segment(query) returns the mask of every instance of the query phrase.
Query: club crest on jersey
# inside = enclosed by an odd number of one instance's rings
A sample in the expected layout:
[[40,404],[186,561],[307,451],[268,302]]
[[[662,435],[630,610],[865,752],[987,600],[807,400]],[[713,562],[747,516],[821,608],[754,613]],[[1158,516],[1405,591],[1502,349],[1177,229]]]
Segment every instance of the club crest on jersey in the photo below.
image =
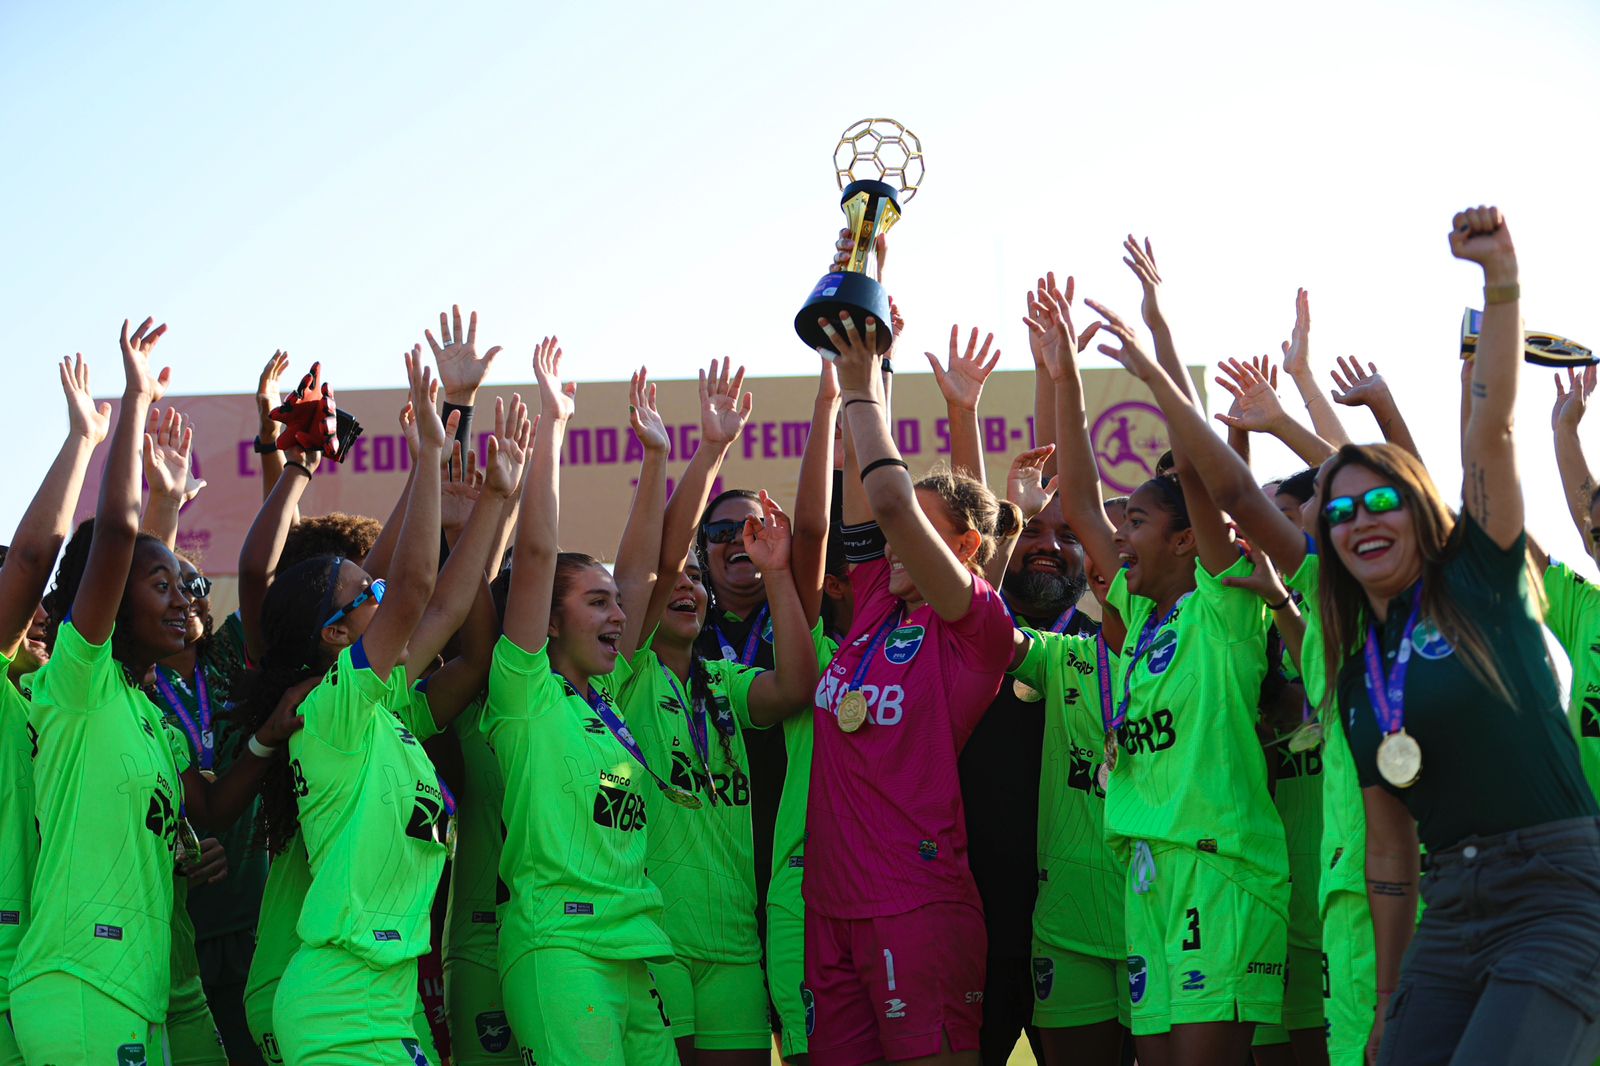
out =
[[1053,987],[1054,973],[1054,964],[1052,959],[1043,957],[1033,957],[1032,964],[1036,998],[1040,1001],[1048,1000]]
[[1141,1003],[1145,995],[1147,987],[1147,961],[1142,955],[1130,955],[1127,961],[1130,998],[1131,1003],[1135,1005]]
[[918,625],[899,627],[889,635],[885,643],[883,654],[886,660],[897,665],[902,665],[912,660],[921,648],[925,634],[925,627]]
[[147,1066],[147,1056],[145,1044],[140,1043],[123,1044],[117,1048],[117,1066]]
[[1176,652],[1178,639],[1176,630],[1170,628],[1161,632],[1155,639],[1151,647],[1148,669],[1151,675],[1158,675],[1164,672],[1172,662]]
[[816,1012],[814,996],[809,988],[801,987],[801,997],[804,1010],[805,1026],[805,1033],[808,1038],[813,1036],[816,1018]]
[[1416,653],[1426,659],[1437,660],[1447,657],[1455,650],[1431,620],[1421,620],[1412,634],[1412,643]]
[[510,1045],[511,1033],[508,1021],[503,1010],[477,1014],[475,1021],[478,1040],[485,1051],[492,1054],[504,1051]]
[[401,1042],[405,1052],[409,1055],[414,1066],[430,1066],[428,1059],[417,1040],[413,1039],[402,1039]]

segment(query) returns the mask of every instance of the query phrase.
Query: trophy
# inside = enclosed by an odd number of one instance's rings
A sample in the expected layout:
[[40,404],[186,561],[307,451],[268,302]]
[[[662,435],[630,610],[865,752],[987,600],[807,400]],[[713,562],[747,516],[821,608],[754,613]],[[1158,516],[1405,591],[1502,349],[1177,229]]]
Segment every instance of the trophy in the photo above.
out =
[[[1590,366],[1600,362],[1592,350],[1570,339],[1549,333],[1537,331],[1524,331],[1524,361],[1531,364],[1556,368]],[[1464,313],[1461,330],[1461,358],[1465,360],[1474,357],[1481,332],[1483,312],[1468,307]]]
[[902,200],[908,202],[916,193],[925,171],[920,139],[897,120],[875,117],[854,122],[841,136],[834,153],[835,176],[842,191],[841,204],[854,245],[847,260],[818,281],[795,318],[795,329],[802,340],[830,362],[837,355],[817,319],[836,320],[841,312],[849,312],[860,331],[869,315],[877,320],[875,333],[878,352],[887,351],[894,338],[887,293],[878,281],[867,275],[868,259],[875,254],[876,241],[900,219]]

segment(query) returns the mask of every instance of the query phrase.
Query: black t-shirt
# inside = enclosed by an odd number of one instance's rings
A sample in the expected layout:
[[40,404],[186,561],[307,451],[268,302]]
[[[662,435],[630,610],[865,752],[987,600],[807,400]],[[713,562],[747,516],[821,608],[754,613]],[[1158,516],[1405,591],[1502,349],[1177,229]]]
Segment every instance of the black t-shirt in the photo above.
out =
[[[968,862],[985,909],[989,954],[993,957],[1025,959],[1032,956],[1032,916],[1038,889],[1037,834],[1046,702],[1025,702],[1016,695],[1013,683],[1008,678],[967,742],[958,763],[968,836]],[[1065,632],[1092,635],[1098,628],[1093,620],[1079,613],[1070,620]],[[1058,619],[1018,619],[1039,629],[1049,629]]]

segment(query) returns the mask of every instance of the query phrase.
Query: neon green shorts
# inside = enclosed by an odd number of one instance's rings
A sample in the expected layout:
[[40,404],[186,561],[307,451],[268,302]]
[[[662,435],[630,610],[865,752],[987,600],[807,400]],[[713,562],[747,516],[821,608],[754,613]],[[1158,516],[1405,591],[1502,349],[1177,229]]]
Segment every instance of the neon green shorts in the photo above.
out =
[[512,962],[501,978],[506,1011],[525,1061],[580,1066],[676,1066],[678,1057],[671,1033],[671,1022],[646,961],[601,959],[567,948],[540,948],[525,952]]
[[650,967],[670,1021],[673,1041],[692,1035],[696,1049],[713,1050],[769,1049],[772,1037],[764,974],[759,963],[720,963],[682,957]]
[[227,1058],[198,973],[194,973],[170,993],[166,1026],[166,1039],[171,1066],[227,1066]]
[[1282,1023],[1277,1025],[1259,1025],[1255,1031],[1252,1045],[1258,1047],[1289,1044],[1291,1030],[1325,1029],[1325,957],[1322,952],[1290,945],[1288,956]]
[[1176,1025],[1233,1020],[1275,1024],[1281,1019],[1287,958],[1288,882],[1271,879],[1218,856],[1181,847],[1150,848],[1140,841],[1129,865],[1126,923],[1132,1030],[1136,1036],[1163,1033]]
[[283,1059],[273,1020],[273,1004],[278,986],[278,978],[261,986],[248,990],[243,1001],[248,1026],[259,1053],[268,1066],[281,1066]]
[[417,1033],[419,1010],[416,960],[378,970],[339,946],[301,946],[290,960],[279,983],[273,1006],[274,1032],[285,1066],[405,1066],[435,1062],[431,1040],[424,1042]]
[[809,1036],[814,1018],[814,1009],[809,993],[804,988],[804,929],[803,906],[799,909],[776,905],[769,895],[767,910],[766,972],[768,990],[781,1027],[781,1053],[786,1060],[807,1053]]
[[1033,1025],[1039,1028],[1071,1028],[1096,1024],[1115,1019],[1126,1026],[1130,1019],[1129,986],[1126,959],[1104,959],[1049,945],[1035,936],[1033,943],[1032,971],[1034,982]]
[[0,1066],[25,1066],[12,1027],[9,1010],[0,1013]]
[[1329,897],[1324,908],[1325,988],[1330,1066],[1362,1066],[1365,1060],[1365,1049],[1375,1019],[1376,1001],[1376,949],[1368,899],[1363,892],[1337,891]]
[[486,1066],[521,1062],[520,1050],[512,1035],[501,991],[499,974],[496,969],[462,959],[450,959],[443,963],[446,1008],[452,1039],[452,1061],[459,1066]]
[[54,971],[35,977],[12,989],[10,1011],[17,1043],[27,1063],[102,1063],[118,1066],[143,1066],[164,1061],[164,1026],[143,1018],[113,998],[76,977]]

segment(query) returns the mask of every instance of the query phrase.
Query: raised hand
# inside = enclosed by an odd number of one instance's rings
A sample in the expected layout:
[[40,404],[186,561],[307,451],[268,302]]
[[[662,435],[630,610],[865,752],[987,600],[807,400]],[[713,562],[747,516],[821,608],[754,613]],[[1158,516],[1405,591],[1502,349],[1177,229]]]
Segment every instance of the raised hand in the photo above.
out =
[[1302,288],[1297,290],[1295,322],[1290,339],[1281,344],[1284,371],[1292,378],[1310,371],[1310,357],[1309,338],[1311,325],[1308,292]]
[[1104,343],[1097,345],[1098,351],[1112,358],[1134,375],[1142,380],[1152,373],[1161,373],[1160,368],[1153,358],[1140,346],[1132,331],[1118,316],[1103,305],[1091,300],[1084,302],[1105,320],[1102,329],[1119,342],[1116,346]]
[[529,419],[527,407],[519,394],[513,393],[508,411],[503,399],[496,398],[494,433],[489,441],[483,486],[485,490],[508,499],[519,496],[537,419]]
[[153,404],[160,401],[170,384],[171,368],[163,368],[157,373],[151,373],[150,353],[168,328],[164,323],[151,330],[153,318],[146,318],[130,337],[128,320],[124,321],[119,339],[125,376],[125,395],[131,398],[137,396]]
[[878,395],[881,391],[881,360],[876,351],[877,319],[868,314],[862,330],[858,331],[854,318],[846,311],[841,311],[837,325],[820,316],[818,322],[836,353],[834,361],[842,392]]
[[1347,406],[1372,406],[1390,394],[1389,387],[1373,363],[1369,362],[1365,371],[1354,357],[1347,358],[1342,356],[1337,359],[1338,366],[1330,372],[1336,386],[1331,395],[1334,402]]
[[753,408],[753,397],[749,392],[741,392],[746,370],[742,365],[730,375],[730,360],[724,356],[719,370],[717,361],[713,359],[708,370],[699,374],[703,440],[713,443],[727,444],[737,440]]
[[656,406],[656,384],[648,381],[647,368],[642,367],[631,375],[629,413],[630,423],[643,448],[647,451],[667,452],[670,448],[670,437]]
[[1013,459],[1007,477],[1006,499],[1015,504],[1022,510],[1024,524],[1042,511],[1057,490],[1059,477],[1053,476],[1046,483],[1044,479],[1044,467],[1054,453],[1055,444],[1047,444],[1042,447],[1022,452]]
[[1592,365],[1581,369],[1573,368],[1566,370],[1567,382],[1564,388],[1561,372],[1555,374],[1556,399],[1552,411],[1552,430],[1565,428],[1575,432],[1585,412],[1588,400],[1595,388],[1597,380],[1597,367]]
[[1141,312],[1147,327],[1153,331],[1165,325],[1164,318],[1159,305],[1160,288],[1162,279],[1157,268],[1151,243],[1147,236],[1141,245],[1130,233],[1124,243],[1125,256],[1123,261],[1139,279],[1143,292]]
[[192,429],[176,408],[161,409],[152,407],[149,413],[144,443],[144,475],[152,494],[179,500],[182,505],[188,503],[205,487],[206,482],[194,477],[192,471]]
[[952,325],[949,343],[948,366],[942,368],[937,358],[931,352],[925,353],[939,388],[949,406],[969,411],[976,411],[984,383],[997,365],[1002,353],[997,347],[990,357],[993,334],[987,334],[980,349],[978,345],[978,329],[973,327],[964,351],[959,346],[959,325]]
[[[840,229],[840,234],[835,246],[836,250],[830,266],[830,272],[841,272],[848,263],[855,249],[855,241],[850,228]],[[877,263],[877,279],[881,283],[887,248],[886,235],[879,233],[875,239],[874,247]]]
[[[432,369],[424,364],[420,345],[414,345],[410,352],[404,354],[410,392],[410,405],[414,418],[420,448],[442,452],[446,443],[446,428],[440,417],[437,402],[440,384],[434,377]],[[458,420],[458,412],[452,412],[452,428]]]
[[745,549],[753,565],[765,576],[789,568],[792,534],[792,523],[778,504],[762,490],[759,501],[762,509],[762,520],[750,515],[746,520],[743,532]]
[[1481,206],[1461,211],[1454,216],[1449,241],[1452,254],[1458,258],[1478,263],[1483,267],[1487,284],[1514,284],[1517,279],[1517,259],[1508,226],[1499,209],[1492,206]]
[[1233,404],[1229,413],[1215,415],[1217,420],[1235,429],[1254,432],[1269,432],[1284,418],[1284,412],[1271,379],[1272,370],[1263,356],[1260,361],[1241,362],[1236,359],[1223,360],[1218,365],[1224,376],[1215,377],[1216,383],[1233,396]]
[[71,433],[87,440],[92,447],[106,440],[110,426],[111,405],[107,402],[96,405],[92,397],[89,366],[79,352],[73,359],[63,358],[59,370],[62,388],[66,399]]
[[536,349],[533,364],[540,395],[540,417],[565,422],[575,413],[576,382],[563,383],[559,378],[563,354],[557,337],[551,336],[542,339]]
[[288,369],[290,362],[289,352],[276,349],[263,368],[258,381],[258,386],[255,398],[259,415],[264,424],[270,422],[270,412],[282,404],[282,396],[279,383],[281,377]]
[[[452,443],[451,454],[443,469],[441,484],[441,529],[448,535],[454,534],[464,527],[473,506],[480,497],[486,476],[478,467],[475,449],[467,449],[464,457],[461,442],[455,439]],[[489,449],[491,462],[494,458],[494,446],[492,440]]]
[[425,331],[425,337],[434,355],[447,403],[464,406],[473,405],[478,390],[501,347],[492,347],[480,357],[475,348],[477,313],[471,311],[464,337],[462,329],[462,317],[459,305],[453,305],[451,314],[439,313],[440,333],[437,340],[431,331]]

